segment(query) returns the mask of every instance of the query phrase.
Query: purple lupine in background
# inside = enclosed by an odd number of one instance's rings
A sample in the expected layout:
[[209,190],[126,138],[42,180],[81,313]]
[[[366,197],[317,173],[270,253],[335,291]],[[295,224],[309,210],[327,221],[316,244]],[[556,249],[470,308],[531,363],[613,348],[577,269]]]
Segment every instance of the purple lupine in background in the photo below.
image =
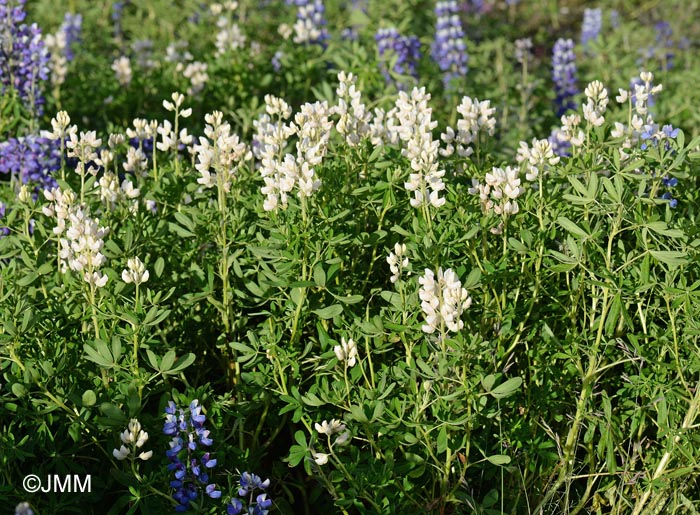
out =
[[[343,29],[341,33],[341,37],[346,40],[355,41],[359,40],[359,32],[365,26],[363,25],[354,24],[349,27]],[[354,11],[362,12],[366,14],[367,12],[367,0],[350,0],[348,8],[348,16],[351,17]]]
[[552,77],[555,89],[556,96],[555,101],[557,112],[557,117],[562,116],[567,111],[571,109],[576,109],[577,105],[573,97],[578,94],[575,57],[573,40],[560,38],[555,43],[553,48],[552,67]]
[[584,12],[581,33],[581,42],[585,47],[589,42],[597,40],[602,30],[602,8],[597,8],[593,9],[585,8]]
[[61,162],[59,142],[43,137],[30,135],[25,137],[15,138],[10,138],[0,144],[0,174],[10,175],[14,181],[34,187],[34,192],[40,189],[52,189],[58,185],[52,174],[60,169]]
[[[8,227],[0,226],[0,239],[10,234],[10,230]],[[0,203],[0,220],[5,217],[6,211],[6,204],[4,204],[1,200]]]
[[[170,487],[174,489],[172,496],[178,503],[175,511],[184,512],[188,510],[191,502],[197,498],[200,489],[204,488],[204,492],[210,497],[215,499],[221,497],[221,491],[217,490],[214,483],[209,484],[209,477],[207,471],[216,465],[217,460],[212,458],[209,452],[205,452],[199,459],[195,455],[198,446],[210,447],[214,441],[209,436],[210,432],[204,427],[206,418],[196,398],[189,405],[189,415],[184,409],[179,409],[173,401],[169,401],[168,405],[165,409],[166,419],[163,429],[164,434],[172,437],[170,449],[165,453],[169,460],[168,470],[173,472],[175,479],[170,482]],[[184,462],[180,458],[181,454],[185,458]]]
[[455,0],[437,2],[435,9],[437,20],[435,38],[432,48],[432,55],[443,73],[443,82],[446,88],[453,79],[466,76],[468,69],[468,56],[466,52],[465,35],[458,13],[460,8]]
[[64,34],[65,38],[65,56],[67,61],[70,62],[74,59],[73,45],[79,43],[82,29],[82,15],[78,14],[66,13],[64,17],[64,21],[61,26],[61,30]]
[[614,30],[618,28],[620,23],[619,17],[619,13],[616,9],[612,9],[610,13],[610,20],[611,26]]
[[[409,75],[417,79],[417,62],[421,56],[420,51],[420,43],[417,37],[413,36],[401,36],[396,28],[392,27],[378,30],[375,36],[378,51],[380,58],[384,58],[380,64],[382,72],[387,82],[393,82],[385,62],[396,56],[396,61],[392,71],[397,74],[404,75]],[[398,89],[402,89],[406,86],[402,84],[396,84]]]
[[276,51],[271,60],[271,62],[273,69],[276,73],[280,72],[282,68],[282,65],[281,60],[284,55],[285,54],[281,51]]
[[295,5],[297,9],[296,21],[293,27],[294,33],[293,41],[297,43],[323,44],[329,37],[328,31],[325,27],[326,23],[325,14],[325,8],[322,0],[286,0],[288,5]]
[[113,35],[116,40],[121,44],[123,38],[122,21],[123,12],[125,7],[129,2],[129,0],[121,0],[113,3],[111,7],[111,17],[113,25]]
[[49,69],[48,65],[50,57],[41,36],[41,32],[36,24],[28,25],[23,22],[26,16],[24,9],[26,0],[0,0],[0,41],[2,46],[0,54],[0,77],[3,95],[10,85],[16,90],[23,103],[33,116],[41,114],[44,101],[40,86],[41,82],[47,80],[49,75]]

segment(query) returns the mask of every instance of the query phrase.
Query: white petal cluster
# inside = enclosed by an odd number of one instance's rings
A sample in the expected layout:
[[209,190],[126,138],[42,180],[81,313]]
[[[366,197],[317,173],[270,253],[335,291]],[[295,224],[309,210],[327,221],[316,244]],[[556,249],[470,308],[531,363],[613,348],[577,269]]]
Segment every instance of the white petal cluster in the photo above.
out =
[[187,90],[188,95],[194,96],[201,92],[209,79],[208,72],[207,74],[208,64],[199,61],[195,61],[187,64],[182,72],[184,77],[190,81],[190,86]]
[[52,189],[43,191],[44,196],[50,203],[42,207],[43,214],[47,216],[56,218],[56,225],[53,229],[54,235],[60,235],[64,233],[66,229],[66,223],[70,214],[77,210],[76,199],[75,193],[70,189],[63,191],[58,187]]
[[134,128],[126,128],[126,137],[138,139],[140,143],[145,140],[155,137],[157,133],[158,121],[149,121],[145,119],[135,118],[132,123]]
[[342,432],[346,430],[346,425],[339,420],[333,419],[329,422],[325,420],[320,424],[315,422],[315,427],[316,431],[320,434],[324,434],[330,436]]
[[[110,210],[114,210],[118,204],[127,200],[133,200],[138,198],[140,194],[139,189],[134,187],[133,183],[127,179],[123,180],[120,186],[117,175],[109,171],[105,171],[99,180],[96,185],[102,203],[107,206]],[[138,203],[132,202],[132,209],[137,209]]]
[[[142,430],[140,423],[137,419],[131,419],[126,430],[120,434],[120,438],[123,443],[119,449],[113,449],[113,456],[119,460],[123,460],[133,452],[142,447],[148,440],[148,433]],[[137,458],[145,461],[152,457],[153,451],[148,451],[146,452],[141,452],[137,457]]]
[[[301,106],[292,123],[284,123],[291,115],[291,108],[283,100],[268,94],[265,98],[266,114],[262,115],[253,123],[257,130],[253,143],[253,154],[260,159],[260,171],[265,183],[261,190],[266,196],[263,206],[266,211],[275,210],[279,207],[286,208],[289,194],[296,188],[299,198],[309,197],[322,185],[315,172],[315,167],[320,165],[326,153],[333,123],[329,118],[331,111],[326,102],[307,103]],[[297,134],[296,155],[285,153],[288,139]]]
[[246,41],[246,37],[237,23],[233,23],[227,16],[221,16],[218,20],[216,24],[219,31],[216,37],[216,51],[215,55],[219,57],[228,52],[242,49],[245,45]]
[[129,147],[126,157],[126,160],[123,164],[123,169],[127,172],[133,173],[139,177],[146,177],[148,172],[148,160],[141,148]]
[[[330,437],[338,433],[338,436],[335,440],[332,446],[343,446],[349,443],[351,438],[351,434],[349,430],[347,430],[346,425],[339,420],[333,419],[329,422],[325,420],[320,424],[315,422],[315,429],[319,434],[323,434],[330,438]],[[324,463],[316,463],[321,465]]]
[[357,146],[361,140],[369,136],[371,130],[370,123],[372,119],[372,115],[367,109],[361,98],[361,92],[356,89],[356,78],[352,73],[346,74],[343,70],[338,74],[339,86],[336,90],[338,97],[338,105],[333,108],[333,113],[339,115],[340,118],[336,125],[336,130],[345,137],[347,144],[352,147]]
[[321,182],[316,175],[314,168],[320,165],[327,152],[329,140],[333,123],[329,118],[331,112],[327,102],[306,103],[301,106],[300,111],[295,116],[293,125],[296,129],[297,141],[296,146],[297,154],[295,159],[297,171],[294,175],[298,191],[298,197],[308,197],[321,186]]
[[389,264],[392,275],[389,280],[394,283],[399,279],[403,270],[409,266],[409,260],[406,255],[407,249],[405,244],[396,243],[393,252],[391,252],[387,258],[387,263]]
[[498,215],[508,216],[519,212],[519,206],[516,199],[525,192],[519,177],[520,168],[507,166],[505,169],[493,167],[492,172],[485,175],[485,184],[480,183],[476,179],[472,179],[472,188],[469,189],[469,193],[479,195],[481,203],[482,213],[487,214],[492,211]]
[[339,361],[345,363],[348,368],[355,366],[358,355],[357,347],[352,338],[346,341],[344,337],[341,337],[341,344],[334,346],[334,352],[338,360]]
[[425,269],[425,275],[419,278],[420,287],[419,294],[422,309],[425,315],[426,322],[422,327],[423,332],[431,334],[438,330],[443,338],[448,331],[457,332],[463,328],[464,324],[461,318],[462,313],[471,306],[472,300],[466,289],[461,287],[461,283],[456,274],[451,268],[444,271],[439,267],[437,277],[431,269]]
[[562,124],[560,136],[563,141],[570,142],[572,146],[577,147],[583,145],[585,138],[584,132],[580,129],[581,119],[580,115],[576,114],[571,114],[567,115],[563,115],[561,119]]
[[47,34],[44,39],[46,49],[48,50],[50,56],[49,67],[51,74],[50,78],[51,82],[54,86],[59,86],[64,83],[67,73],[68,61],[65,55],[65,51],[67,46],[66,33],[61,27],[55,34]]
[[410,203],[413,207],[418,208],[424,205],[431,205],[437,209],[445,204],[445,199],[439,197],[440,192],[446,188],[442,178],[445,174],[445,170],[438,170],[438,161],[439,141],[432,138],[432,130],[437,127],[437,122],[431,120],[432,110],[428,105],[430,94],[426,93],[425,88],[414,88],[409,96],[406,92],[401,91],[396,101],[396,116],[398,120],[397,130],[400,139],[404,144],[402,154],[410,160],[412,172],[404,186],[408,191],[413,193]]
[[[186,146],[191,144],[193,140],[193,136],[189,135],[186,128],[180,130],[179,134],[175,134],[173,127],[169,120],[164,120],[162,124],[157,127],[157,132],[161,137],[161,141],[156,143],[156,146],[158,150],[165,152],[170,150],[177,151],[180,143]],[[185,111],[191,112],[191,108]]]
[[495,132],[496,120],[494,116],[495,108],[490,106],[490,100],[480,101],[476,98],[464,96],[456,111],[462,116],[457,123],[456,132],[452,127],[447,127],[441,138],[445,144],[445,148],[440,151],[441,155],[447,156],[451,155],[456,151],[460,157],[467,157],[473,153],[472,144],[478,140],[479,134],[485,133],[492,137]]
[[555,165],[560,162],[560,157],[555,155],[550,141],[546,139],[537,140],[533,138],[531,147],[524,141],[520,142],[516,157],[516,161],[525,167],[527,181],[534,181],[538,178],[540,171],[544,171],[546,167]]
[[253,138],[252,154],[260,161],[259,169],[265,183],[261,190],[266,196],[263,206],[266,211],[276,210],[279,206],[286,207],[288,193],[292,191],[294,184],[293,178],[289,178],[282,169],[282,165],[288,140],[296,132],[296,127],[285,122],[291,115],[291,108],[283,99],[266,94],[265,98],[266,112],[253,122],[256,132]]
[[69,224],[64,237],[59,240],[60,247],[59,255],[62,271],[66,272],[69,268],[74,271],[83,273],[84,280],[93,286],[104,287],[109,277],[100,273],[99,269],[106,261],[106,257],[100,252],[104,244],[103,238],[107,235],[109,229],[99,226],[99,219],[91,218],[85,210],[79,208],[69,213],[68,218]]
[[380,108],[374,108],[373,115],[369,127],[369,135],[371,143],[375,146],[390,145],[399,145],[400,139],[398,129],[398,120],[396,117],[397,109],[394,107],[387,112]]
[[584,117],[588,122],[597,127],[601,126],[604,122],[603,114],[607,107],[609,99],[607,91],[601,82],[596,80],[590,83],[586,88],[584,92],[587,98],[587,102],[583,106],[583,111]]
[[246,144],[241,142],[237,134],[231,134],[231,128],[229,123],[223,121],[223,114],[218,110],[205,116],[206,126],[204,131],[206,136],[199,138],[199,144],[195,144],[193,148],[197,161],[195,167],[202,176],[196,180],[206,188],[216,187],[218,180],[225,193],[230,192],[231,186],[241,164],[252,156]]
[[78,159],[78,164],[76,168],[77,173],[82,177],[86,173],[93,175],[97,175],[98,168],[92,166],[86,167],[89,163],[98,159],[97,149],[101,146],[102,140],[96,136],[96,131],[80,132],[79,138],[76,129],[68,134],[70,139],[66,142],[67,154],[68,157],[74,157]]
[[629,91],[622,89],[619,90],[619,94],[615,99],[620,103],[629,102],[631,110],[629,126],[615,121],[615,126],[611,133],[611,137],[623,139],[619,149],[620,155],[622,160],[629,158],[629,151],[639,142],[642,132],[644,132],[646,126],[654,125],[653,117],[649,113],[649,103],[651,96],[662,91],[664,87],[660,84],[656,85],[652,85],[654,77],[651,72],[644,71],[640,73],[641,84],[634,84],[634,91]]
[[111,68],[115,73],[116,78],[120,85],[120,86],[125,87],[129,85],[132,79],[132,72],[131,63],[130,59],[126,56],[121,56],[113,61]]
[[77,127],[74,125],[70,125],[71,119],[66,111],[59,111],[51,121],[52,128],[52,132],[44,131],[42,135],[52,140],[61,140],[68,137],[72,134],[77,134]]
[[144,263],[137,257],[127,259],[127,269],[123,270],[121,275],[122,279],[125,283],[139,285],[146,282],[149,278],[149,272],[145,267]]
[[312,454],[315,463],[320,466],[325,465],[328,461],[330,455],[326,453],[321,453],[313,451]]

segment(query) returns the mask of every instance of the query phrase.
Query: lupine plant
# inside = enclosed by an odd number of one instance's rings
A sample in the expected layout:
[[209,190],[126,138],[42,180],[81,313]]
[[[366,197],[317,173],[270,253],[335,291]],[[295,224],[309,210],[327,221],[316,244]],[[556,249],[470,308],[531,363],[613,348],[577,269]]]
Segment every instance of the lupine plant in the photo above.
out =
[[[19,514],[81,513],[334,514],[691,514],[700,511],[699,391],[700,340],[698,199],[700,135],[697,53],[684,47],[682,37],[699,37],[689,3],[619,2],[613,30],[608,5],[586,14],[581,3],[562,8],[555,2],[326,2],[301,0],[196,2],[69,2],[67,13],[50,0],[0,0],[0,81],[0,503]],[[47,492],[48,480],[90,476],[90,492]],[[42,480],[44,491],[25,488],[30,473]]]

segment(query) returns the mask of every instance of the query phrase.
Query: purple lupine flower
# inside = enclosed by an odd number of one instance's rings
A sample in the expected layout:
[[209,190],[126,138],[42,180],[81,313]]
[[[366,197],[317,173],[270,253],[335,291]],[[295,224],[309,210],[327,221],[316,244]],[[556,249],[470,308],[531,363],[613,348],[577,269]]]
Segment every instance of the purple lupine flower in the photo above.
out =
[[674,50],[676,45],[673,39],[673,32],[668,22],[662,21],[655,24],[655,40],[653,45],[639,49],[641,56],[637,64],[644,64],[648,61],[657,58],[661,60],[661,70],[666,71],[670,70],[673,66],[673,62],[675,55]]
[[553,48],[552,67],[552,77],[554,84],[556,96],[555,101],[557,112],[557,117],[560,117],[571,109],[576,109],[577,105],[573,97],[578,94],[575,57],[573,40],[560,38],[555,43]]
[[65,56],[67,61],[70,62],[74,59],[73,45],[79,43],[82,29],[82,15],[78,14],[66,13],[64,16],[64,20],[60,30],[64,33],[65,39]]
[[284,55],[285,54],[281,51],[276,51],[271,60],[271,62],[273,69],[277,74],[281,71],[282,65],[281,60]]
[[0,0],[0,39],[2,47],[0,54],[0,81],[3,95],[8,87],[14,87],[26,108],[31,112],[33,117],[42,114],[44,98],[41,92],[41,82],[47,80],[49,75],[49,53],[41,36],[41,31],[36,24],[28,25],[23,22],[26,16],[24,9],[26,0]]
[[[174,490],[172,497],[179,503],[175,511],[182,512],[187,511],[191,502],[197,498],[199,490],[204,486],[204,493],[212,498],[221,498],[221,493],[214,483],[209,484],[209,477],[206,470],[213,468],[218,460],[211,458],[210,452],[206,452],[198,459],[195,455],[198,445],[209,446],[213,444],[212,439],[208,438],[209,432],[204,427],[206,419],[198,400],[194,399],[190,404],[188,411],[178,408],[174,401],[169,401],[165,409],[166,419],[162,430],[165,434],[172,437],[170,444],[170,449],[165,452],[170,462],[167,468],[176,478],[169,483]],[[184,460],[180,457],[185,451],[186,455]]]
[[[401,36],[396,28],[393,27],[389,28],[379,29],[375,36],[378,51],[380,58],[384,58],[380,64],[382,72],[387,82],[393,82],[386,65],[386,61],[395,56],[396,61],[392,71],[397,74],[404,75],[409,75],[417,79],[417,62],[420,57],[420,43],[417,37],[413,36]],[[397,84],[398,89],[403,89],[405,84]]]
[[584,11],[582,26],[581,41],[582,45],[587,46],[589,42],[594,41],[599,37],[602,27],[602,8],[591,9],[587,8]]
[[325,27],[326,23],[325,14],[325,7],[322,0],[286,0],[288,5],[295,5],[297,9],[296,21],[293,28],[295,34],[293,39],[295,43],[324,44],[329,37],[328,31]]
[[443,82],[446,88],[454,78],[466,76],[468,69],[468,56],[466,52],[465,35],[458,13],[459,9],[455,0],[437,2],[435,9],[437,20],[435,38],[432,48],[432,55],[443,73]]
[[[8,227],[0,226],[0,239],[1,239],[10,234],[10,230]],[[0,219],[4,218],[6,213],[6,204],[1,201],[0,202]]]
[[59,142],[43,137],[31,135],[25,137],[10,138],[0,144],[0,173],[9,175],[22,184],[26,184],[34,187],[34,194],[40,189],[52,189],[58,185],[52,174],[60,169],[61,159]]
[[227,515],[238,515],[242,513],[246,513],[254,515],[266,515],[272,505],[272,500],[268,498],[265,490],[270,486],[270,479],[262,480],[259,476],[246,472],[242,472],[239,483],[240,487],[237,495],[245,500],[243,501],[235,497],[231,499],[227,507]]
[[642,141],[640,148],[643,150],[647,150],[650,146],[657,147],[659,142],[664,141],[664,150],[670,150],[671,148],[669,140],[677,137],[679,129],[669,124],[665,125],[660,130],[658,124],[651,123],[645,125],[642,130],[640,137]]
[[616,9],[612,9],[610,13],[610,20],[611,26],[614,30],[618,28],[620,23],[619,17],[619,13]]

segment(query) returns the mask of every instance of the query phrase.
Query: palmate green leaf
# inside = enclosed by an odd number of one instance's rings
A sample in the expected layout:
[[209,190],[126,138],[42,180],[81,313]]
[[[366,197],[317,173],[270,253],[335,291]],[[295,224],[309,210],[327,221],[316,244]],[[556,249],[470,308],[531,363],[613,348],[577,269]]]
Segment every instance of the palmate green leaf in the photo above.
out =
[[86,355],[86,359],[95,363],[104,368],[110,369],[116,366],[112,355],[106,343],[99,340],[96,343],[96,348],[94,348],[88,343],[84,344],[83,348]]

